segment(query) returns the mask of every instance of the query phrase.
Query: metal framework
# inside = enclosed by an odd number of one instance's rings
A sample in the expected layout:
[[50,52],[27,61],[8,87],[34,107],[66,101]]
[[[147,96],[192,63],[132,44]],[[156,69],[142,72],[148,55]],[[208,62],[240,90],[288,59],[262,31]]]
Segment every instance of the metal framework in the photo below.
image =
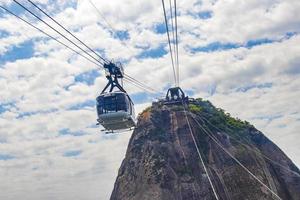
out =
[[106,74],[106,78],[108,79],[108,83],[107,84],[102,91],[101,94],[105,93],[108,88],[109,88],[108,92],[112,92],[115,87],[116,87],[121,91],[125,93],[127,93],[124,89],[122,85],[120,84],[118,79],[121,79],[121,82],[123,77],[124,79],[124,71],[122,66],[121,63],[118,63],[116,64],[112,62],[111,62],[107,64],[106,63],[102,66],[105,68]]
[[181,105],[184,101],[184,103],[188,103],[189,102],[189,98],[188,98],[180,87],[172,87],[174,88],[169,88],[167,92],[165,100],[165,104],[174,104],[181,103]]

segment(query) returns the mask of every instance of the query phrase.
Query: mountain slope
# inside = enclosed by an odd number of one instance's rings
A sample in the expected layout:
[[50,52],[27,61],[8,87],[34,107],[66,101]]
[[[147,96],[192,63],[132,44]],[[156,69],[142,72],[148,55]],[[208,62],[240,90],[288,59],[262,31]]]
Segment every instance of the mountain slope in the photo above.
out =
[[[277,199],[300,200],[300,172],[287,156],[273,143],[247,122],[232,118],[221,109],[216,109],[210,102],[199,99],[189,105],[186,112],[182,105],[171,105],[167,106],[160,103],[155,103],[139,115],[138,124],[130,140],[125,158],[119,170],[118,176],[110,200],[181,200],[216,199],[212,190],[213,186],[219,199],[254,199]],[[204,166],[201,162],[201,157],[205,164],[209,177],[205,172]],[[198,147],[200,155],[196,153]],[[192,132],[189,130],[189,121]],[[209,181],[210,177],[212,186]]]

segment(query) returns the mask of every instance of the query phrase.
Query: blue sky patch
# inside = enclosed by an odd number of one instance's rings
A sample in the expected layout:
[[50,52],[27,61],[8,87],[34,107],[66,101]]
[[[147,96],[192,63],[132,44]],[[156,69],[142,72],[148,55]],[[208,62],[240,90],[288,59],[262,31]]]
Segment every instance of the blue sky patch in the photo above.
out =
[[267,82],[269,83],[258,84],[254,84],[242,87],[236,89],[237,92],[246,92],[252,89],[257,88],[261,89],[266,88],[271,88],[273,85],[273,83],[271,83]]
[[5,161],[15,159],[15,157],[11,155],[7,154],[0,154],[0,160]]
[[72,106],[67,110],[80,110],[86,107],[95,107],[96,105],[96,100],[88,100],[86,101]]
[[26,117],[27,117],[39,114],[45,114],[52,113],[58,111],[58,109],[51,109],[49,110],[44,110],[31,112],[27,112],[19,113],[19,115],[15,118],[20,119]]
[[19,113],[19,115],[15,118],[20,119],[21,119],[21,118],[30,116],[38,114],[40,112],[35,111],[37,112],[27,112]]
[[[73,0],[63,1],[53,0],[49,0],[47,3],[47,5],[55,5],[57,6],[52,6],[54,7],[50,10],[49,11],[50,6],[45,6],[45,4],[42,5],[42,7],[40,3],[39,7],[40,7],[44,10],[48,10],[48,12],[51,11],[51,13],[56,13],[54,14],[61,12],[61,11],[66,9],[67,8],[71,8],[76,9],[77,7],[77,1]],[[52,15],[53,17],[53,14]]]
[[194,91],[192,90],[184,90],[182,91],[186,94],[185,95],[189,96],[193,96],[194,95]]
[[199,12],[197,15],[198,18],[203,19],[208,19],[212,17],[212,12],[210,11],[202,11],[204,12]]
[[226,43],[216,42],[210,43],[205,46],[190,48],[192,53],[201,52],[210,52],[226,50],[241,48],[242,47],[250,49],[256,46],[262,45],[265,44],[269,44],[275,42],[274,40],[266,39],[259,39],[255,40],[250,40],[248,41],[243,45],[236,43]]
[[159,58],[167,54],[168,52],[162,47],[164,46],[159,46],[158,48],[146,50],[141,53],[141,54],[137,56],[139,59],[152,58]]
[[260,45],[265,44],[273,43],[274,41],[275,40],[265,39],[258,39],[256,40],[252,40],[248,41],[245,45],[246,48],[252,48],[252,47]]
[[93,70],[79,74],[80,75],[75,76],[75,81],[78,82],[86,83],[88,85],[93,85],[96,78],[98,78],[100,75],[99,70],[95,70],[97,69]]
[[160,34],[165,34],[166,32],[166,27],[164,23],[158,23],[160,24],[156,24],[154,27],[154,32]]
[[142,50],[146,50],[150,48],[150,44],[142,43],[144,44],[135,44],[135,48],[142,49]]
[[1,104],[0,105],[0,114],[4,113],[7,109],[5,105]]
[[210,52],[224,50],[232,49],[240,47],[240,45],[232,43],[226,43],[215,42],[211,43],[206,46],[201,47],[191,48],[192,53],[199,52]]
[[[68,1],[64,1],[66,2],[64,8],[68,8],[71,7],[75,9],[77,8],[77,2],[79,1],[75,0],[70,0]],[[56,2],[58,5],[59,6],[60,5],[60,1],[56,1]]]
[[[12,4],[8,4],[10,5],[5,7],[7,8],[15,13],[15,14],[20,15],[24,13],[25,11],[22,7],[15,3],[10,3]],[[3,13],[6,13],[6,11],[3,11]],[[1,11],[2,14],[2,9],[0,9]]]
[[9,33],[7,31],[1,30],[0,31],[0,38],[3,38],[9,36]]
[[1,103],[0,106],[0,114],[5,112],[6,111],[10,110],[11,108],[15,108],[16,106],[15,107],[15,102],[11,102],[7,103]]
[[294,36],[298,34],[297,32],[287,32],[285,35],[285,39],[289,39]]
[[86,134],[82,131],[70,131],[70,129],[68,128],[63,128],[65,129],[62,129],[59,131],[59,135],[63,135],[61,136],[65,135],[80,136],[84,135]]
[[140,92],[138,93],[132,94],[131,96],[132,102],[133,100],[134,104],[141,104],[146,102],[150,99],[147,98],[149,98],[149,94],[145,92]]
[[274,119],[278,119],[283,117],[283,115],[279,114],[277,115],[263,116],[253,117],[252,119],[267,120],[269,122],[273,121]]
[[83,152],[80,150],[75,150],[71,151],[67,151],[62,155],[65,157],[74,157],[78,156]]
[[20,59],[24,59],[31,58],[34,54],[34,44],[32,40],[25,42],[17,46],[13,46],[10,50],[3,55],[1,55],[0,65],[6,62],[11,62]]
[[113,37],[116,39],[122,40],[121,41],[130,39],[130,36],[128,31],[127,30],[123,31],[125,30],[119,30],[117,31],[113,34]]

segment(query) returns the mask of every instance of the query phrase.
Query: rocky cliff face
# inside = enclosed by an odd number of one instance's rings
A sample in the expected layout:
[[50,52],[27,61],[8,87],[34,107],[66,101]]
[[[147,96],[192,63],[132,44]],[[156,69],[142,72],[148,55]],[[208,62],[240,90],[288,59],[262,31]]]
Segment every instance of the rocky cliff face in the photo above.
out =
[[[185,200],[216,199],[209,181],[208,176],[210,177],[219,199],[238,200],[247,199],[251,200],[268,199],[279,199],[253,177],[220,147],[220,145],[231,154],[256,177],[282,199],[289,200],[300,200],[300,172],[287,156],[273,143],[260,132],[247,122],[232,118],[221,109],[216,109],[210,102],[198,100],[188,105],[186,113],[198,147],[208,172],[207,176],[201,162],[190,132],[183,107],[179,105],[163,105],[159,103],[155,103],[149,108],[140,114],[137,126],[130,140],[125,158],[119,170],[118,176],[110,200]],[[219,146],[215,141],[219,141]]]

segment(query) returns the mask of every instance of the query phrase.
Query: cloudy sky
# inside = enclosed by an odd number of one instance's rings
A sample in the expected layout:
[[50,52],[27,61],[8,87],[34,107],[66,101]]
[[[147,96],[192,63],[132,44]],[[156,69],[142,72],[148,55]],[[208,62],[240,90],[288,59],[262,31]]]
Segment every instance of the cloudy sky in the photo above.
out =
[[[103,70],[12,16],[0,8],[0,199],[12,200],[25,199],[35,200],[44,199],[80,199],[92,200],[109,198],[119,165],[123,159],[131,132],[124,132],[117,135],[104,135],[96,125],[95,99],[106,83]],[[248,121],[262,131],[284,151],[296,163],[300,167],[300,108],[299,104],[300,92],[300,0],[185,0],[178,2],[178,15],[180,75],[180,86],[191,96],[204,98],[235,116]],[[127,74],[164,93],[167,88],[173,85],[172,70],[163,21],[163,14],[160,0],[153,1],[145,0],[67,0],[33,0],[52,16],[105,58],[123,62]],[[139,112],[162,94],[149,94],[126,82],[125,87],[132,97]],[[4,6],[69,45],[71,44],[31,16],[10,0],[0,0],[0,5]],[[60,31],[62,30],[39,12],[25,0],[20,1]],[[96,10],[89,1],[93,2],[98,9]]]

